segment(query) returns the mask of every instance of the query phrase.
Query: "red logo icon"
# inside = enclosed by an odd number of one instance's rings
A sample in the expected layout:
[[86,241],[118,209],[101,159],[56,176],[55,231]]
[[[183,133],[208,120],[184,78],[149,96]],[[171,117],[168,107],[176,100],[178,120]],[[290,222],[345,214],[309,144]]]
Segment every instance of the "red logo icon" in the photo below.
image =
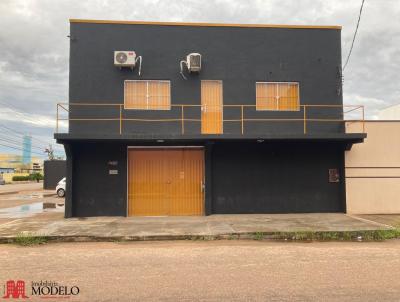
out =
[[4,296],[3,297],[4,299],[8,299],[11,297],[10,296],[15,299],[22,298],[28,298],[25,294],[25,282],[21,280],[17,280],[16,282],[13,280],[8,280],[6,284],[6,291]]

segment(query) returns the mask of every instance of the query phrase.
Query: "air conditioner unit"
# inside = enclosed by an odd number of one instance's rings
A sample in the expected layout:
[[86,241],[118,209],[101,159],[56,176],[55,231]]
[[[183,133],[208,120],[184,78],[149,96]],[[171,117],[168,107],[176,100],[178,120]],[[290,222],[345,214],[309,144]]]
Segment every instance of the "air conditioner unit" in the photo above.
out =
[[201,68],[201,54],[197,53],[189,53],[191,54],[187,55],[186,61],[187,63],[187,67],[190,73],[191,72],[200,72]]
[[201,54],[197,53],[191,53],[186,56],[186,60],[182,60],[180,63],[180,72],[183,78],[186,79],[186,78],[183,73],[183,65],[186,65],[187,68],[190,73],[197,73],[201,71]]
[[133,70],[138,62],[139,62],[139,76],[141,73],[141,69],[142,57],[140,56],[136,56],[136,55],[135,51],[114,51],[114,66],[120,67],[121,68],[125,67],[130,68]]

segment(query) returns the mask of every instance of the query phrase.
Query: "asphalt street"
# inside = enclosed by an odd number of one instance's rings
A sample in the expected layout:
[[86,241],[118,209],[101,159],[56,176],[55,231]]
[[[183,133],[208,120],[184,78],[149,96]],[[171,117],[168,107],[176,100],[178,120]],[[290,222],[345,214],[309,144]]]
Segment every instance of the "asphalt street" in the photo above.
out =
[[251,241],[232,241],[197,241],[109,243],[65,243],[26,247],[11,245],[0,245],[0,283],[4,284],[8,280],[25,280],[27,294],[30,301],[43,300],[31,294],[31,282],[45,281],[58,282],[59,285],[79,287],[79,294],[69,298],[69,301],[271,301],[400,301],[400,240],[381,242],[336,242],[302,243]]

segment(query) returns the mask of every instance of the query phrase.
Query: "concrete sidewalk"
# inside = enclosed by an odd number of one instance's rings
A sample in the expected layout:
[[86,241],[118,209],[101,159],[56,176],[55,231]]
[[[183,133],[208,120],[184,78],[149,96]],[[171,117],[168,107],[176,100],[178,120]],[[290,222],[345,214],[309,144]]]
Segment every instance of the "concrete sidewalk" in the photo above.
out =
[[21,233],[26,232],[37,235],[41,235],[59,241],[99,241],[122,240],[161,240],[196,239],[196,237],[223,238],[230,239],[233,235],[242,238],[253,236],[258,233],[268,234],[290,232],[350,232],[384,230],[394,229],[393,227],[361,218],[354,217],[339,213],[309,214],[263,214],[241,215],[220,215],[185,217],[109,217],[75,218],[66,219],[62,218],[62,213],[43,213],[35,216],[9,221],[0,225],[0,241],[5,242]]

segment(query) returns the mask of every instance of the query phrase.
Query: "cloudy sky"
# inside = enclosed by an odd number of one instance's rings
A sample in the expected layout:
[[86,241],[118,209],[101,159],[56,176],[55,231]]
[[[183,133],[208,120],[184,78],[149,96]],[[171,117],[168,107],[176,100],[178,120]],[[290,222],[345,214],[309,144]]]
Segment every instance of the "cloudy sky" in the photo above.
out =
[[[62,153],[62,148],[55,145],[52,137],[55,126],[56,103],[68,100],[68,63],[69,41],[69,18],[132,20],[207,22],[236,23],[308,24],[313,25],[342,25],[343,62],[347,56],[357,21],[361,0],[200,0],[140,0],[91,0],[0,0],[0,152],[20,151],[3,146],[7,137],[9,146],[20,146],[11,143],[11,139],[17,142],[21,141],[21,133],[30,133],[33,137],[34,150],[40,152],[40,148],[49,143]],[[368,118],[376,118],[379,110],[400,102],[400,0],[366,0],[358,34],[350,61],[344,73],[344,100],[346,104],[365,104]],[[18,133],[8,130],[3,126],[7,126]]]

